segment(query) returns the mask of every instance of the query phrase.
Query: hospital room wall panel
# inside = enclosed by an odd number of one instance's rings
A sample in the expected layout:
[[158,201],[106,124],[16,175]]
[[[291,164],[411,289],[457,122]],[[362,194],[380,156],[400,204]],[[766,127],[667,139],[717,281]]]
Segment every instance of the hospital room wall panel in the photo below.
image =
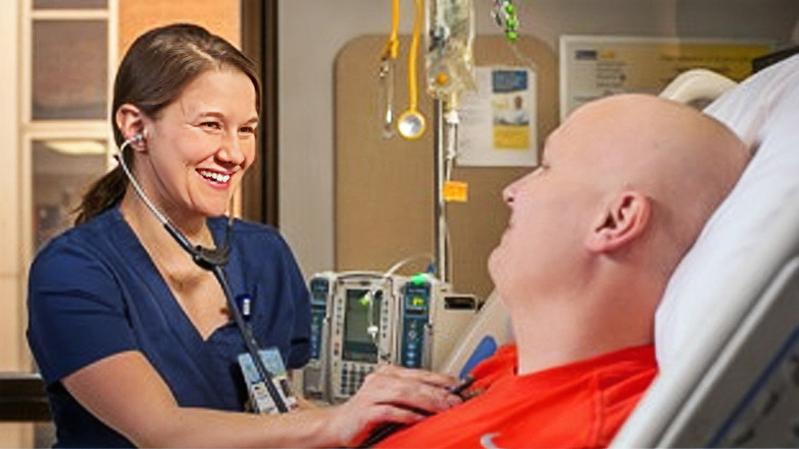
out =
[[[378,55],[385,41],[377,36],[364,36],[348,42],[337,56],[335,70],[335,127],[336,141],[335,168],[335,200],[336,270],[367,270],[384,271],[398,260],[420,253],[430,253],[433,242],[428,224],[433,221],[432,206],[433,161],[431,151],[433,140],[430,131],[417,141],[409,142],[396,138],[389,140],[382,140],[378,112],[376,75],[379,63]],[[395,98],[399,108],[407,104],[407,84],[400,81],[396,85]],[[430,118],[431,100],[420,97],[420,109]],[[398,63],[397,81],[405,79],[404,64]],[[402,37],[403,45],[407,46],[409,39]]]
[[[434,246],[433,213],[433,169],[434,165],[432,100],[423,93],[419,100],[420,109],[430,125],[421,139],[409,142],[397,136],[388,140],[383,139],[377,101],[378,95],[377,74],[380,51],[385,41],[385,36],[360,36],[346,44],[338,55],[335,70],[335,270],[386,270],[397,261],[419,254],[432,254]],[[453,203],[448,206],[451,258],[451,280],[458,291],[486,298],[493,288],[485,267],[487,258],[506,226],[508,211],[501,199],[502,187],[530,170],[526,167],[483,167],[456,169],[453,178],[469,182],[470,197],[468,203]],[[521,38],[518,46],[531,61],[520,61],[500,36],[479,36],[475,43],[475,61],[478,66],[517,66],[532,63],[538,79],[536,92],[538,116],[537,122],[539,141],[535,147],[540,149],[542,138],[554,128],[556,121],[556,96],[555,55],[544,42],[528,37]],[[397,65],[395,100],[397,114],[407,107],[406,67],[401,59]],[[407,49],[409,38],[403,35],[401,48]],[[424,269],[424,263],[410,267],[416,271]]]
[[[731,38],[747,39],[758,35],[779,41],[779,35],[791,36],[780,31],[790,30],[798,25],[797,16],[799,9],[799,3],[795,0],[704,0],[700,1],[690,0],[677,0],[674,14],[675,32],[679,35],[713,35]],[[738,26],[730,25],[740,22],[745,18],[745,22]],[[794,32],[799,31],[797,27]]]

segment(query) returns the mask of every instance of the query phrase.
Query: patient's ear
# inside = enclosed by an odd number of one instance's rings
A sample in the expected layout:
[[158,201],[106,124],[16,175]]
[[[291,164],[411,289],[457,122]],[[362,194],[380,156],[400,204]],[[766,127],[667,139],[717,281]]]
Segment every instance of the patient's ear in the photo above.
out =
[[629,190],[622,192],[617,196],[603,209],[594,224],[585,242],[587,248],[593,252],[608,252],[616,250],[632,242],[640,236],[648,226],[651,212],[651,203],[649,198],[638,192]]

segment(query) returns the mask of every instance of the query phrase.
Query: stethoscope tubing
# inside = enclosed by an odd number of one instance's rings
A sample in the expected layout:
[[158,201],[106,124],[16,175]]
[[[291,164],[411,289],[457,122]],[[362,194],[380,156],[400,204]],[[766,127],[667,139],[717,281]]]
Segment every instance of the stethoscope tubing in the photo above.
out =
[[229,219],[226,225],[225,239],[223,247],[211,250],[200,246],[193,246],[188,239],[149,199],[129,169],[124,159],[123,150],[134,141],[143,141],[141,134],[124,141],[115,157],[140,199],[144,202],[148,209],[164,227],[168,234],[173,237],[180,247],[190,255],[195,263],[201,268],[212,272],[222,288],[228,307],[236,325],[240,332],[246,348],[252,359],[255,367],[276,407],[281,414],[289,411],[287,406],[274,383],[274,376],[265,366],[260,356],[257,342],[251,328],[244,319],[234,299],[224,268],[228,264],[233,221]]

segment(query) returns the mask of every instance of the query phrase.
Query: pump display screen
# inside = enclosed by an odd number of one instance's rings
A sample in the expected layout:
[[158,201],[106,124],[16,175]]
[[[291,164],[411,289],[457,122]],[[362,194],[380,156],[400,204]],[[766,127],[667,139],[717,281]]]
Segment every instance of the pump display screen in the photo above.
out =
[[365,289],[351,289],[346,291],[346,308],[344,328],[343,359],[348,361],[377,363],[377,348],[367,331],[367,327],[371,324],[379,326],[382,301],[382,291],[375,291],[372,308],[372,319],[370,324],[369,315],[370,307],[368,302],[363,301],[364,296],[370,291]]

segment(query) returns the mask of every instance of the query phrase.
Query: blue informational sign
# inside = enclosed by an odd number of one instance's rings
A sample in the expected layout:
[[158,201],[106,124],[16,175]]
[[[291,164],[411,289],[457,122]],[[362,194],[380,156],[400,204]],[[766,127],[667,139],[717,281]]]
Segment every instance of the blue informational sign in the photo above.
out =
[[492,88],[494,93],[508,93],[527,90],[528,86],[528,74],[526,70],[494,70],[492,73]]

